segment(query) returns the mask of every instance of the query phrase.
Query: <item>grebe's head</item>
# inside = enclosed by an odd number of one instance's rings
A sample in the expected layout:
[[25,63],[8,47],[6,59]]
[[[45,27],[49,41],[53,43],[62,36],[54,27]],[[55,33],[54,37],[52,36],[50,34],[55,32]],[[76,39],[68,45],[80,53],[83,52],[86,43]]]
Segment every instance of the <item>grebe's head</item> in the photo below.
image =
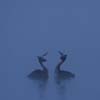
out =
[[46,62],[48,60],[43,57],[39,56],[37,57],[39,62]]
[[63,53],[59,51],[61,61],[63,61],[64,62],[67,58],[67,54],[63,54]]
[[37,56],[39,62],[46,62],[48,60],[45,58],[44,57],[49,53],[47,52],[41,56]]
[[68,55],[64,55],[59,58],[64,62],[66,60],[67,56]]

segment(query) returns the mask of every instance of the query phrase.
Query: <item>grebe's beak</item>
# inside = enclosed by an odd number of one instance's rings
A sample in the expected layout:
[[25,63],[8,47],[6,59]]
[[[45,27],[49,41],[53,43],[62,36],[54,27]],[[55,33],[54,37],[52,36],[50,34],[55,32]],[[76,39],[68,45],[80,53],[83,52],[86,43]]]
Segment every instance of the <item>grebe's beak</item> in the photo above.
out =
[[43,54],[42,57],[49,55],[48,54],[48,52],[47,52]]
[[64,56],[64,54],[60,51],[57,52],[62,56]]

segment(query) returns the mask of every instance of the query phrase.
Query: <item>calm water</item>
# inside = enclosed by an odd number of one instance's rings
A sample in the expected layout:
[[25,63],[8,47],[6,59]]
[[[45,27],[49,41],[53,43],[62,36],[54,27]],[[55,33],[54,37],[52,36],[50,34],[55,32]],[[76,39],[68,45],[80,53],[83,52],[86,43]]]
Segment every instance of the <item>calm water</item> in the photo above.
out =
[[[27,76],[31,71],[37,68],[41,68],[40,67],[36,60],[34,62],[34,57],[30,56],[22,56],[12,55],[8,60],[8,69],[6,70],[7,74],[2,73],[3,76],[7,75],[7,77],[4,79],[0,79],[3,81],[4,81],[4,84],[1,85],[4,87],[1,87],[3,91],[7,91],[5,92],[3,92],[4,100],[8,99],[9,100],[23,100],[21,99],[28,100],[26,99],[33,100],[50,100],[51,98],[54,100],[56,99],[57,100],[80,100],[80,99],[85,100],[83,99],[88,100],[88,99],[95,100],[93,99],[99,100],[100,98],[100,88],[99,83],[100,85],[100,80],[99,76],[100,76],[99,70],[100,62],[99,63],[100,52],[99,54],[100,49],[81,48],[77,49],[73,49],[70,53],[69,51],[69,56],[66,62],[61,68],[72,72],[76,75],[75,79],[68,81],[70,80],[65,81],[67,82],[61,81],[61,84],[57,84],[55,81],[54,76],[54,69],[56,64],[59,56],[58,56],[55,51],[55,55],[52,51],[50,54],[52,55],[48,56],[50,55],[47,56],[48,60],[48,64],[46,64],[49,70],[50,77],[48,81],[47,82],[35,81],[28,79]],[[7,87],[3,85],[5,84],[5,80],[6,78],[7,82]]]
[[[100,13],[98,13],[100,8],[100,2],[97,0],[93,1],[89,0],[82,0],[84,1],[76,0],[47,0],[0,0],[0,100],[58,100],[100,100],[100,54]],[[50,79],[46,82],[37,81],[33,81],[27,78],[27,75],[36,69],[41,68],[37,61],[36,56],[42,55],[46,51],[50,52],[47,57],[48,61],[46,65],[49,71]],[[75,79],[68,81],[61,81],[61,85],[56,83],[54,77],[54,71],[55,67],[59,60],[58,50],[63,51],[68,54],[68,58],[65,63],[62,67],[62,69],[75,73],[76,76]]]

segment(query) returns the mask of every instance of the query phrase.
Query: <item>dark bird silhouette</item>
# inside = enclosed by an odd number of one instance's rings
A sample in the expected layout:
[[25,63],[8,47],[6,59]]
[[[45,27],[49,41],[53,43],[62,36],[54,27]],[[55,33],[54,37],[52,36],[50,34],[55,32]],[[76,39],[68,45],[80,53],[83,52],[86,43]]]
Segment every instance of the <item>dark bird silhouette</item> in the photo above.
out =
[[74,78],[76,76],[74,74],[68,71],[61,70],[61,66],[65,61],[67,57],[67,54],[63,54],[63,53],[59,51],[60,56],[61,54],[60,59],[61,60],[57,65],[55,71],[57,81],[58,80],[62,80]]
[[45,56],[48,54],[47,52],[41,56],[37,56],[38,60],[38,61],[40,64],[42,68],[43,69],[38,69],[34,71],[31,72],[28,76],[29,78],[37,80],[47,80],[48,78],[48,70],[43,63],[47,61],[44,57]]

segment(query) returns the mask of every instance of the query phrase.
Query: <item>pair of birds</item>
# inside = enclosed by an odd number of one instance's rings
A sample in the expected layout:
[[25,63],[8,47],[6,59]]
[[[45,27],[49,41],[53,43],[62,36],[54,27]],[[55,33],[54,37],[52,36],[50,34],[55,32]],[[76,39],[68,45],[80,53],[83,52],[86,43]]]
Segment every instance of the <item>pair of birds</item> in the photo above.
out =
[[[47,61],[44,57],[49,53],[45,53],[44,55],[36,57],[38,58],[38,62],[39,62],[42,68],[42,70],[39,69],[31,72],[28,76],[30,78],[38,80],[47,80],[49,78],[48,71],[48,70],[43,63]],[[65,61],[67,57],[67,54],[63,54],[63,53],[59,51],[60,57],[60,61],[57,65],[55,69],[55,73],[56,79],[61,79],[59,80],[64,79],[68,79],[73,78],[76,76],[74,74],[68,71],[61,70],[61,66]]]

